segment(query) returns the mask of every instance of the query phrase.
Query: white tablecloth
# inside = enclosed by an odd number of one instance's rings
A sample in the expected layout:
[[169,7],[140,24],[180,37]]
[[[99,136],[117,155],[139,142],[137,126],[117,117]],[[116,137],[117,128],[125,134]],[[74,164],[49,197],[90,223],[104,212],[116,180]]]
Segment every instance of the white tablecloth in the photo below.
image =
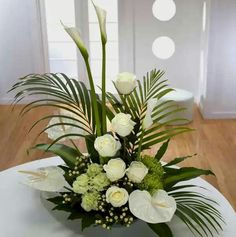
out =
[[[156,235],[147,227],[145,223],[137,222],[129,228],[114,228],[110,231],[105,231],[99,227],[93,227],[88,229],[83,232],[80,231],[80,221],[70,221],[66,220],[67,214],[63,212],[54,211],[54,212],[49,211],[50,204],[42,200],[40,193],[20,183],[23,179],[22,175],[17,172],[19,170],[29,170],[41,167],[61,164],[62,160],[58,158],[50,158],[28,163],[0,172],[0,237],[84,237],[134,237],[155,237]],[[236,216],[234,210],[226,199],[215,188],[202,179],[198,178],[191,181],[191,183],[207,188],[209,191],[203,191],[220,204],[219,210],[221,211],[225,219],[226,223],[224,230],[219,236],[227,237],[236,237]],[[170,225],[175,237],[192,237],[193,235],[184,224],[179,221],[178,218],[174,218],[170,224]],[[202,189],[198,190],[203,193]],[[218,236],[216,233],[214,237]]]

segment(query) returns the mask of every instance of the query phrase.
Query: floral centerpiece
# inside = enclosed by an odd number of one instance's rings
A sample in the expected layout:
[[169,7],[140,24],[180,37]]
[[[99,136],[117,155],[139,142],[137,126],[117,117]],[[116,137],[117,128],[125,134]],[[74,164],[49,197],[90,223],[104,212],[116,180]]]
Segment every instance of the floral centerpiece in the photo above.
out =
[[[56,108],[58,113],[41,118],[33,124],[32,128],[42,121],[50,120],[49,125],[41,132],[47,132],[49,137],[53,140],[51,144],[38,144],[35,148],[53,153],[61,157],[65,164],[57,167],[47,167],[32,171],[21,171],[29,175],[28,185],[42,191],[55,192],[55,197],[47,199],[57,205],[53,208],[69,212],[68,220],[81,219],[82,229],[86,228],[92,225],[98,225],[109,230],[115,225],[130,227],[135,220],[144,221],[159,237],[169,237],[174,236],[168,224],[175,215],[187,225],[192,232],[201,236],[215,235],[221,228],[223,220],[213,201],[200,193],[193,191],[194,185],[187,185],[182,182],[203,175],[213,175],[212,171],[188,167],[180,168],[173,166],[192,156],[177,158],[168,163],[162,163],[161,161],[168,147],[169,140],[178,134],[192,130],[186,127],[169,127],[168,124],[182,119],[168,119],[163,123],[159,122],[164,118],[181,110],[171,101],[159,102],[160,98],[172,91],[162,78],[164,71],[154,70],[144,76],[142,81],[137,80],[134,74],[125,72],[119,74],[114,82],[118,97],[106,91],[106,12],[94,4],[98,19],[101,33],[102,53],[102,76],[101,97],[96,93],[89,61],[89,54],[77,29],[64,26],[65,29],[77,45],[86,65],[90,87],[88,89],[83,82],[69,78],[63,73],[55,74],[51,73],[42,75],[32,74],[25,77],[15,84],[11,90],[16,90],[15,103],[17,103],[27,96],[33,96],[38,95],[47,97],[28,103],[21,112],[24,114],[38,107],[49,106]],[[87,154],[83,154],[76,144],[76,138],[84,138],[87,149]],[[145,151],[157,143],[161,144],[155,156],[145,155]],[[60,143],[67,139],[67,145]]]

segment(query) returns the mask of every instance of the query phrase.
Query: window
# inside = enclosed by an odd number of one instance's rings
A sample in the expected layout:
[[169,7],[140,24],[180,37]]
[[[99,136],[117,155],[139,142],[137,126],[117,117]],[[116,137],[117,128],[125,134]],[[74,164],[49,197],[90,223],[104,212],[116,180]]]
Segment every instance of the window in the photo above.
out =
[[[45,0],[47,38],[48,46],[48,56],[50,72],[63,72],[69,76],[72,77],[78,78],[78,67],[76,46],[64,30],[60,22],[61,21],[66,25],[72,26],[76,25],[76,8],[73,0]],[[97,5],[103,8],[107,11],[107,34],[108,38],[107,47],[107,90],[114,92],[115,90],[112,83],[119,70],[118,39],[118,0],[98,0],[94,1]],[[101,69],[102,55],[99,26],[94,8],[91,1],[88,1],[88,19],[86,19],[89,27],[88,32],[89,38],[87,43],[90,53],[90,62],[95,84],[99,86],[101,85]],[[97,88],[98,94],[101,90]]]
[[78,77],[77,64],[76,47],[71,39],[64,30],[60,22],[61,21],[67,25],[75,25],[75,21],[74,2],[73,0],[45,0],[46,18],[46,24],[48,40],[48,50],[49,64],[50,72],[63,72],[71,77]]

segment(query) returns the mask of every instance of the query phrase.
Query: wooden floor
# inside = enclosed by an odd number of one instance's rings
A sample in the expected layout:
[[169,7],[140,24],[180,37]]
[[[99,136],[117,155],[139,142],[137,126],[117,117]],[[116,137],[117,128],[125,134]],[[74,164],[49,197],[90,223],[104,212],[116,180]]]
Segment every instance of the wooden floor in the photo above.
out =
[[[197,109],[195,109],[194,121],[189,126],[194,128],[197,130],[191,133],[180,135],[173,139],[170,144],[169,149],[164,159],[166,161],[170,160],[178,156],[180,156],[198,153],[198,156],[190,160],[185,161],[182,165],[189,166],[195,166],[201,168],[211,169],[216,175],[216,177],[206,177],[207,181],[214,185],[230,202],[236,211],[236,120],[203,120]],[[23,106],[17,106],[13,112],[10,106],[0,106],[0,129],[1,133],[0,140],[0,149],[1,153],[0,160],[0,171],[10,167],[30,161],[51,156],[40,151],[32,150],[28,155],[27,152],[28,148],[32,147],[35,143],[43,143],[49,141],[45,134],[41,135],[36,141],[37,135],[42,128],[46,123],[42,124],[34,129],[29,135],[28,131],[31,126],[33,121],[38,118],[53,111],[48,109],[38,110],[30,113],[23,118],[19,117],[19,112]],[[149,152],[154,154],[158,147],[155,147]],[[83,145],[82,142],[78,145],[83,149]]]

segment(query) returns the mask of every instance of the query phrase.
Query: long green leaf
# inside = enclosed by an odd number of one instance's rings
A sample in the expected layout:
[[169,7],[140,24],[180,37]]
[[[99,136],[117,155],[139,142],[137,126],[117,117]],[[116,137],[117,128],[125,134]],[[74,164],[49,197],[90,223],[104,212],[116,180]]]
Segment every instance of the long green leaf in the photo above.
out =
[[202,175],[214,175],[214,173],[212,171],[208,170],[199,169],[192,167],[186,167],[178,169],[173,169],[166,174],[165,173],[164,182],[164,186],[167,187],[173,186],[179,182],[184,181],[185,181],[198,177]]
[[51,146],[50,146],[47,144],[39,144],[34,147],[36,149],[42,150],[47,152],[51,152],[61,157],[68,166],[72,168],[75,166],[76,159],[79,155],[77,150],[65,145],[61,144],[55,144]]
[[157,224],[153,224],[147,223],[150,228],[160,237],[173,237],[172,231],[171,230],[167,224],[163,223]]

